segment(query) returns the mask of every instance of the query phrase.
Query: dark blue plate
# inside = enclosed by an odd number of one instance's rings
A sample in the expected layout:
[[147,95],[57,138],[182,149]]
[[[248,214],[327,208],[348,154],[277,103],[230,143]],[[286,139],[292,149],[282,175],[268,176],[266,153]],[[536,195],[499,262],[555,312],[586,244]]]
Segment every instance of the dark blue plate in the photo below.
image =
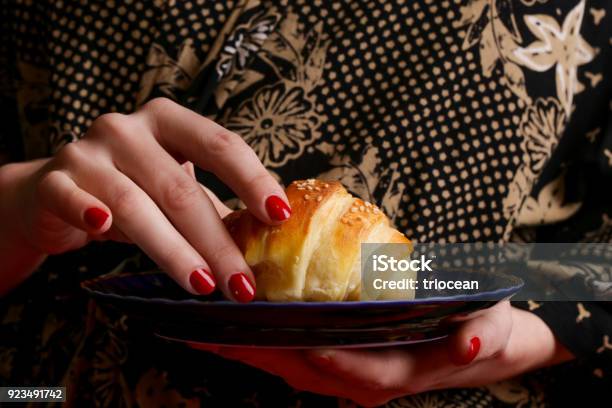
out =
[[441,291],[417,292],[414,300],[335,302],[298,302],[278,303],[257,301],[246,304],[239,304],[222,299],[218,294],[207,297],[194,297],[183,290],[164,273],[158,272],[105,276],[82,283],[84,289],[102,305],[112,307],[148,325],[155,334],[172,340],[224,345],[303,348],[310,347],[360,347],[383,346],[421,342],[444,337],[456,322],[477,316],[477,312],[513,295],[523,286],[520,278],[503,274],[455,270],[430,274],[428,278],[463,280],[479,280],[480,291],[455,295]]

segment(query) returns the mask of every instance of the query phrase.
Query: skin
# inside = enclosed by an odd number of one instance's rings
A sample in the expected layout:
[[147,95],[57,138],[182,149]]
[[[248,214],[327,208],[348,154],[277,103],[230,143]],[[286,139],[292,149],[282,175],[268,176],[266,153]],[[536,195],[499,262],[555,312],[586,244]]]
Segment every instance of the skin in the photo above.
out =
[[[187,291],[195,293],[189,281],[190,272],[203,267],[214,273],[219,288],[231,299],[227,281],[233,273],[242,272],[254,282],[253,275],[220,219],[231,211],[195,180],[192,163],[214,173],[233,189],[256,217],[271,225],[278,224],[266,214],[265,201],[271,194],[288,201],[281,186],[270,176],[255,154],[239,137],[217,124],[161,97],[131,115],[109,114],[99,117],[80,141],[68,145],[52,158],[0,166],[0,255],[3,265],[0,275],[0,297],[19,285],[47,256],[81,248],[92,240],[113,240],[133,243],[139,246]],[[456,331],[449,338],[438,342],[399,348],[344,350],[285,350],[246,348],[219,348],[195,343],[192,347],[213,352],[230,359],[238,360],[282,377],[295,388],[322,394],[347,398],[366,406],[376,406],[397,397],[442,388],[478,386],[514,376],[523,372],[569,360],[573,357],[556,339],[545,323],[533,314],[510,307],[508,301],[502,303],[458,324]],[[100,208],[110,216],[100,228],[92,229],[83,218],[88,208]],[[474,336],[479,337],[482,345],[475,359],[465,364],[469,343]]]
[[[160,98],[147,103],[141,110],[129,115],[114,113],[104,115],[95,120],[84,138],[61,149],[53,158],[7,165],[0,168],[0,219],[6,220],[0,229],[0,256],[5,268],[0,273],[0,295],[5,294],[26,278],[47,256],[80,248],[92,240],[106,239],[133,242],[141,248],[187,291],[196,293],[189,281],[190,273],[200,267],[212,272],[221,290],[231,299],[228,278],[236,273],[244,273],[254,283],[252,273],[224,226],[217,208],[218,200],[210,197],[194,177],[190,161],[215,174],[234,190],[254,215],[267,224],[278,224],[266,213],[265,200],[273,194],[288,202],[283,189],[268,172],[242,138],[217,124],[165,98]],[[92,229],[85,221],[84,212],[91,208],[99,208],[110,216],[100,228]]]
[[[349,399],[363,406],[377,406],[399,397],[439,389],[474,387],[493,383],[532,370],[570,360],[574,357],[557,341],[548,326],[538,317],[531,313],[511,307],[508,301],[501,303],[460,324],[454,333],[444,340],[425,344],[393,348],[357,349],[294,350],[239,347],[221,347],[192,343],[192,347],[213,352],[229,359],[240,361],[281,377],[291,386],[300,390]],[[470,363],[465,362],[470,340],[477,335],[481,342],[480,351]]]

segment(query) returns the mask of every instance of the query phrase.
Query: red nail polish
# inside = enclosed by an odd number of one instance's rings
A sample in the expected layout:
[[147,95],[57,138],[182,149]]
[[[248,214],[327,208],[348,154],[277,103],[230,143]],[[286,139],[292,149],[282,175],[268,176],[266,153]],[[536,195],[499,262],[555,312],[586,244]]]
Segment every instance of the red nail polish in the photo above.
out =
[[479,350],[480,350],[481,344],[479,337],[473,337],[470,341],[469,345],[468,350],[463,361],[463,364],[468,364],[472,362],[478,354]]
[[236,273],[230,277],[228,284],[230,290],[232,295],[238,302],[245,303],[249,302],[253,300],[255,294],[255,290],[253,286],[246,275],[242,273]]
[[98,208],[88,208],[84,213],[84,220],[91,228],[96,229],[100,229],[105,223],[109,216],[110,215],[103,210]]
[[453,352],[450,356],[451,361],[456,365],[460,366],[469,364],[475,359],[479,352],[481,346],[481,342],[479,338],[475,336],[470,339],[467,350],[463,352],[458,351],[457,353]]
[[190,283],[194,290],[198,293],[202,295],[207,295],[213,292],[215,288],[216,284],[214,277],[209,271],[200,268],[192,272],[189,278]]
[[285,201],[278,196],[272,195],[266,199],[265,206],[268,214],[271,219],[275,221],[283,221],[289,218],[291,214],[291,210]]

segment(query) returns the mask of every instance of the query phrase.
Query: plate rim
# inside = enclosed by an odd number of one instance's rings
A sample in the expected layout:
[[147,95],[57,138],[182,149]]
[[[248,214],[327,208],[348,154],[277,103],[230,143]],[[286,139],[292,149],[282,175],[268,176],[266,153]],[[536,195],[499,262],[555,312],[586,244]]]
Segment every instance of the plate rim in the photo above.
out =
[[257,300],[247,303],[240,303],[225,299],[212,301],[194,298],[184,299],[173,299],[158,297],[147,298],[135,295],[120,295],[115,293],[103,292],[92,288],[91,286],[102,280],[121,279],[128,278],[140,275],[166,275],[163,271],[157,270],[140,273],[132,273],[117,275],[106,274],[81,282],[80,287],[93,297],[120,300],[126,300],[138,303],[147,303],[170,304],[180,306],[219,307],[264,309],[269,308],[277,309],[282,308],[328,308],[339,309],[359,307],[367,309],[385,307],[394,308],[415,305],[421,305],[456,302],[491,301],[494,296],[497,301],[512,298],[524,285],[524,281],[519,277],[512,275],[505,275],[495,272],[489,274],[501,276],[514,282],[511,286],[481,293],[462,295],[427,297],[429,298],[399,300],[395,299],[389,300],[343,301],[303,301],[277,302]]
[[438,341],[449,337],[449,334],[444,334],[429,338],[414,340],[410,340],[370,343],[348,344],[345,345],[341,344],[328,345],[306,346],[294,345],[290,346],[254,345],[244,344],[246,345],[196,341],[192,341],[173,336],[165,335],[155,331],[153,335],[166,341],[187,345],[190,343],[202,344],[222,348],[233,348],[272,349],[296,350],[315,349],[349,349],[372,348],[381,348],[420,344]]

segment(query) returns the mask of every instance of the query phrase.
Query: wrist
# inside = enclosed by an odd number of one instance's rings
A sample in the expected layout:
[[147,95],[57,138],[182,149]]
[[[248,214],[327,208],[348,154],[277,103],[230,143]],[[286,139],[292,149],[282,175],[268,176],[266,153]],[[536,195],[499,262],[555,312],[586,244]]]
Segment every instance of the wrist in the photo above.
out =
[[0,217],[4,220],[0,234],[0,240],[8,242],[12,242],[27,245],[25,224],[28,205],[27,195],[27,190],[28,181],[41,166],[44,160],[38,160],[36,161],[17,163],[12,163],[0,167],[0,190],[2,193],[0,196]]
[[28,181],[47,160],[38,160],[30,162],[9,164],[0,167],[0,219],[4,220],[0,228],[0,257],[2,261],[2,270],[0,278],[0,297],[16,286],[44,260],[47,255],[33,245],[28,241],[25,227],[28,207],[27,190]]

